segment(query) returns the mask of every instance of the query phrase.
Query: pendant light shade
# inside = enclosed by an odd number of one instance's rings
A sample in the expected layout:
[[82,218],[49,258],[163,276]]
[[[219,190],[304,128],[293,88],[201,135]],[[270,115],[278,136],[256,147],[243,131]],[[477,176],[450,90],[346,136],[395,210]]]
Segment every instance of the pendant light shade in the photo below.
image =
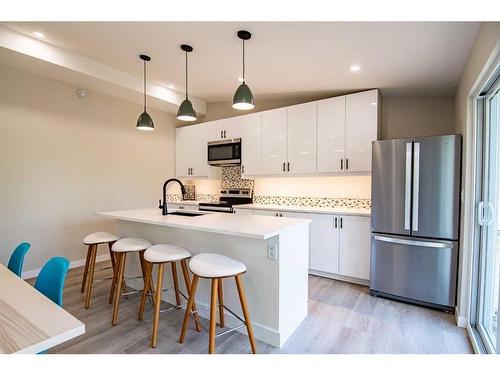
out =
[[245,30],[239,30],[237,36],[242,40],[243,46],[242,53],[243,51],[243,60],[242,58],[243,66],[243,83],[239,86],[234,95],[232,107],[239,110],[249,110],[254,108],[254,99],[250,87],[246,84],[245,79],[245,41],[251,39],[251,33]]
[[196,113],[191,102],[188,98],[188,53],[193,51],[193,49],[190,45],[182,44],[181,48],[185,53],[185,82],[186,98],[181,104],[178,109],[177,115],[177,119],[183,121],[195,121],[197,118]]
[[143,60],[144,64],[144,111],[139,117],[137,121],[136,129],[148,131],[150,131],[154,130],[154,124],[152,119],[150,115],[147,113],[146,108],[146,72],[146,63],[152,59],[149,56],[145,55],[140,55],[140,58]]

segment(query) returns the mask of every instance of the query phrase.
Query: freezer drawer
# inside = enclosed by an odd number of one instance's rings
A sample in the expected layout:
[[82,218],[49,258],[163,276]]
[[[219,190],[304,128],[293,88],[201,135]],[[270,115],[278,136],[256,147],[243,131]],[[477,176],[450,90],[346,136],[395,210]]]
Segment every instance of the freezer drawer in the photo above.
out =
[[456,300],[457,266],[458,256],[458,243],[453,241],[440,241],[400,236],[392,236],[373,233],[371,241],[371,261],[370,290],[377,292],[434,305],[454,307]]

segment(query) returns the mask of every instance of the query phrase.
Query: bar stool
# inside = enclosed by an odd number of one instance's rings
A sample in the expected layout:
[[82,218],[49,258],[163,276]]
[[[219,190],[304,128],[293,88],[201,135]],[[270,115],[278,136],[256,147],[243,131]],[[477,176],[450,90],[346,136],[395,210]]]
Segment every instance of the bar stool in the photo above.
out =
[[[158,264],[157,282],[155,287],[156,293],[154,300],[154,312],[153,331],[151,343],[152,348],[156,347],[157,341],[158,325],[160,312],[169,312],[181,308],[187,304],[181,304],[180,298],[181,296],[187,301],[188,299],[179,288],[177,272],[176,262],[180,262],[186,289],[189,295],[191,283],[188,271],[186,260],[190,258],[191,254],[183,248],[177,246],[166,244],[158,244],[150,247],[145,251],[144,256],[146,267],[146,278],[142,295],[138,316],[138,320],[142,320],[148,291],[147,285],[151,282],[153,265]],[[171,267],[176,301],[176,306],[165,310],[160,310],[162,292],[165,291],[162,289],[164,265],[170,263]],[[196,318],[195,323],[196,330],[200,331],[198,320]],[[193,304],[193,311],[197,310],[195,304]]]
[[[145,268],[144,251],[152,245],[149,241],[139,238],[129,238],[123,238],[115,242],[112,246],[112,250],[115,254],[117,263],[116,265],[112,283],[111,295],[113,295],[113,307],[112,324],[114,327],[117,323],[120,300],[122,294],[121,290],[124,283],[124,272],[127,253],[138,252],[139,256],[142,273],[142,277],[135,277],[138,278],[143,278],[144,282],[146,282],[145,277],[146,273]],[[150,282],[149,291],[152,296],[153,294],[153,288]],[[125,294],[139,293],[141,291],[133,291]]]
[[[120,239],[116,235],[105,232],[98,232],[87,235],[83,240],[83,244],[88,245],[88,247],[81,288],[81,293],[84,293],[85,289],[87,289],[85,299],[85,308],[89,309],[92,291],[92,287],[94,282],[94,277],[96,257],[98,245],[107,243],[108,245],[113,271],[115,268],[115,260],[114,255],[111,249],[113,243]],[[98,279],[100,280],[95,280],[95,282],[106,280],[107,279]],[[110,267],[102,269],[100,270],[108,269]]]
[[[256,352],[256,347],[245,294],[241,279],[241,275],[246,272],[246,265],[223,255],[210,253],[201,253],[193,257],[189,263],[189,267],[194,276],[193,277],[189,298],[179,339],[180,344],[184,342],[187,325],[190,315],[199,311],[193,310],[195,300],[196,290],[199,278],[211,279],[210,327],[209,330],[209,354],[215,353],[215,338],[246,326],[252,352],[254,355]],[[235,279],[244,319],[241,318],[223,304],[223,291],[222,280],[229,277],[234,277]],[[216,320],[217,296],[219,300],[219,314],[220,326],[224,327],[224,320],[223,315],[225,309],[243,323],[243,324],[225,331],[216,335]],[[197,321],[197,315],[193,318]]]

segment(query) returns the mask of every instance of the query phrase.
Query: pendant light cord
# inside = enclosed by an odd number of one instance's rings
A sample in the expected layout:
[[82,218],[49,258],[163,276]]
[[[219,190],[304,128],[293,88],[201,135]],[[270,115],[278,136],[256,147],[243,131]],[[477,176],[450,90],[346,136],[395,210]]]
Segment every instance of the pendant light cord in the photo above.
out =
[[245,83],[245,41],[243,38],[243,47],[242,51],[243,59],[243,83]]
[[144,112],[146,112],[146,102],[147,98],[146,91],[146,60],[144,60]]
[[186,50],[185,55],[185,83],[186,99],[188,99],[188,53]]

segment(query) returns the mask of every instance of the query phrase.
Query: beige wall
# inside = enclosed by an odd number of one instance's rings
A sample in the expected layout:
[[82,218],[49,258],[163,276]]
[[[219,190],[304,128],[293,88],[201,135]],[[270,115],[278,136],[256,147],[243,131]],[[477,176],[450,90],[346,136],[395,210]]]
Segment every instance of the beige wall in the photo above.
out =
[[135,129],[136,120],[141,111],[141,106],[90,91],[88,101],[80,101],[75,94],[76,87],[0,65],[0,262],[6,263],[14,246],[23,240],[33,244],[23,269],[31,270],[41,267],[48,258],[59,255],[75,260],[84,258],[86,253],[81,241],[84,236],[93,231],[113,231],[113,224],[94,215],[96,211],[154,206],[160,196],[162,180],[174,174],[174,117],[162,112],[150,111],[155,123],[155,132],[142,132]]
[[451,95],[447,97],[399,97],[383,98],[382,103],[382,139],[392,139],[417,136],[430,136],[448,134],[454,134],[454,99]]
[[481,26],[470,54],[456,92],[455,101],[455,132],[463,135],[463,150],[462,187],[466,202],[462,204],[460,251],[458,298],[457,312],[463,324],[468,316],[467,306],[469,278],[472,245],[469,228],[473,228],[472,218],[473,202],[472,189],[473,148],[473,135],[472,100],[471,95],[487,66],[487,62],[494,53],[498,53],[500,46],[500,22],[484,22]]

